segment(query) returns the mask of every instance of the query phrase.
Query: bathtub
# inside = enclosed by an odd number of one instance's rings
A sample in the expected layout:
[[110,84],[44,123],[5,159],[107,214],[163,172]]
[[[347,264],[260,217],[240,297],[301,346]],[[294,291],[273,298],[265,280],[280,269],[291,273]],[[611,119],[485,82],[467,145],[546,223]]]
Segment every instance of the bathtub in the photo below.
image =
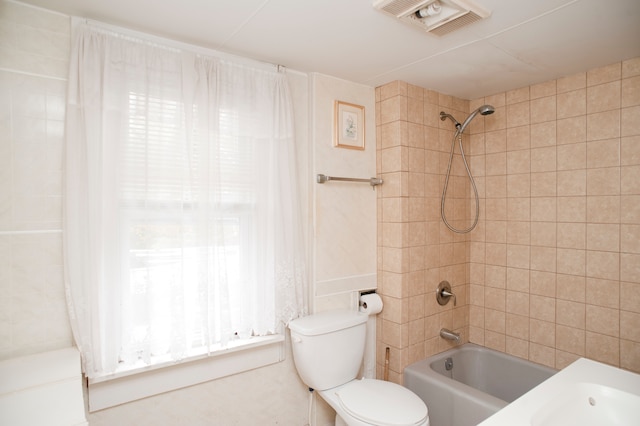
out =
[[474,344],[468,343],[407,366],[404,371],[404,385],[418,395],[428,406],[430,421],[430,426],[469,426],[476,425],[536,386],[555,374],[556,370]]
[[77,348],[67,348],[58,350],[4,360],[0,361],[0,425],[23,426],[39,425],[56,426],[87,426],[85,414],[80,356]]

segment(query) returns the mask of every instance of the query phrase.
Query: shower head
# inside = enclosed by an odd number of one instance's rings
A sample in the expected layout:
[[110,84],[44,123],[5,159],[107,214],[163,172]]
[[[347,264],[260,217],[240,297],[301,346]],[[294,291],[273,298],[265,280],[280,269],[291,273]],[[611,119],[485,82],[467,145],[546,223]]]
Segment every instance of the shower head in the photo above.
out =
[[489,105],[483,105],[477,109],[479,111],[481,115],[489,115],[494,113],[495,112],[495,108],[493,106]]
[[472,121],[475,116],[479,113],[484,116],[487,115],[493,114],[495,112],[495,108],[493,106],[489,105],[482,105],[471,113],[458,129],[460,133],[464,132],[465,129],[468,124]]

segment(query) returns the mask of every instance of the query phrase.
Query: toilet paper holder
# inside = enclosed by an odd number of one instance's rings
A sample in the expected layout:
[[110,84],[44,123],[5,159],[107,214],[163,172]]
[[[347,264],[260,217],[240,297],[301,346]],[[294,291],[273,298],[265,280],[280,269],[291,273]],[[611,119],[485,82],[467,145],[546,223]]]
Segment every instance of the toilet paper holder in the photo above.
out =
[[383,302],[379,295],[374,291],[370,291],[361,293],[359,299],[359,311],[370,315],[374,315],[380,313],[383,307]]
[[455,294],[451,292],[451,286],[449,282],[444,280],[439,283],[436,292],[436,298],[439,305],[446,305],[451,297],[453,297],[454,306],[456,306],[456,298]]

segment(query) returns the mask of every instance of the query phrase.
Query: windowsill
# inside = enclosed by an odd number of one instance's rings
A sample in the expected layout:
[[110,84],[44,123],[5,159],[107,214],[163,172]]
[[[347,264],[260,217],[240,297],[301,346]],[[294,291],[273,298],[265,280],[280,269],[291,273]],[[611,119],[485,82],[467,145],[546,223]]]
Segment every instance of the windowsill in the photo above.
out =
[[250,342],[237,343],[209,354],[196,355],[178,362],[168,361],[150,366],[132,369],[89,380],[88,387],[89,411],[92,412],[151,396],[220,378],[279,362],[284,359],[284,335],[279,335],[252,338]]

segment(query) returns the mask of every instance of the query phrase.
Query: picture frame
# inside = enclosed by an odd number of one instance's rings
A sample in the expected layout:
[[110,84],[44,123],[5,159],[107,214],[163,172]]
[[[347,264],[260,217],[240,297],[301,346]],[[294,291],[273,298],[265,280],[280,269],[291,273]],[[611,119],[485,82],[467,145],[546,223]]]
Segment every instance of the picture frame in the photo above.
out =
[[336,100],[334,107],[335,112],[334,121],[334,147],[358,150],[365,150],[365,107],[358,105]]

